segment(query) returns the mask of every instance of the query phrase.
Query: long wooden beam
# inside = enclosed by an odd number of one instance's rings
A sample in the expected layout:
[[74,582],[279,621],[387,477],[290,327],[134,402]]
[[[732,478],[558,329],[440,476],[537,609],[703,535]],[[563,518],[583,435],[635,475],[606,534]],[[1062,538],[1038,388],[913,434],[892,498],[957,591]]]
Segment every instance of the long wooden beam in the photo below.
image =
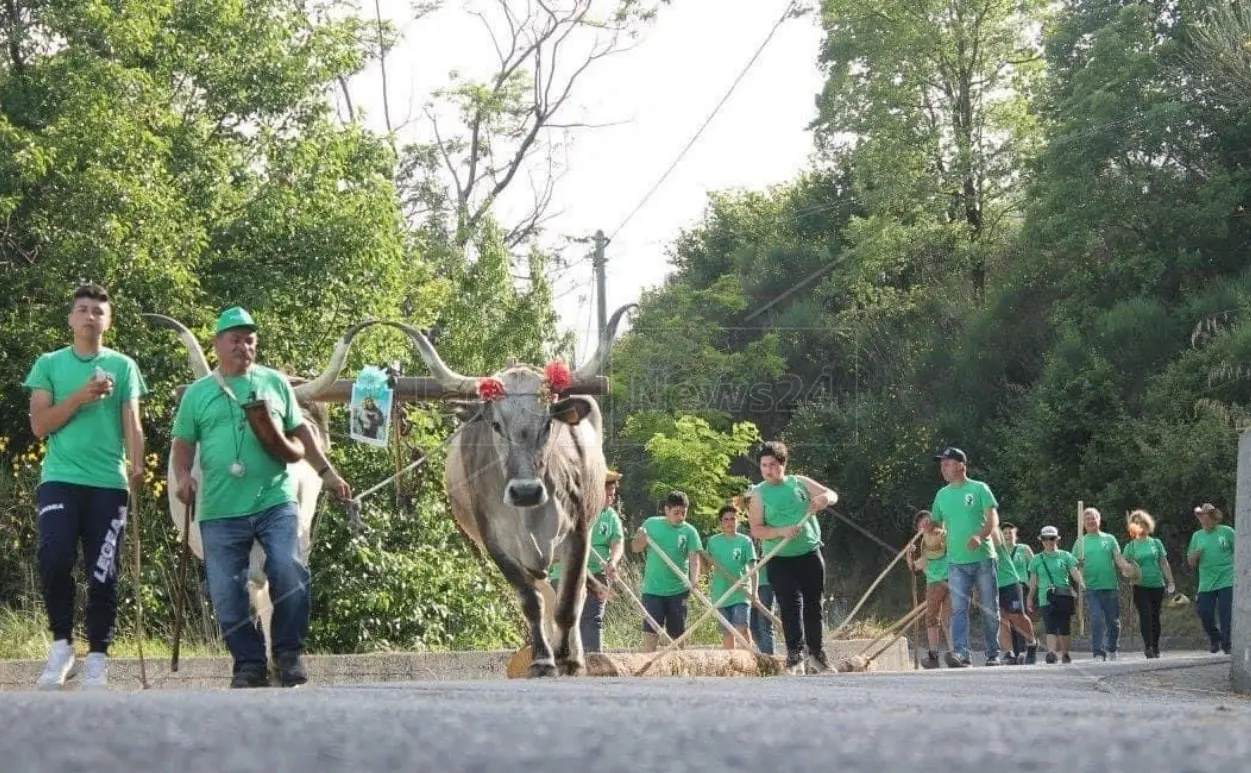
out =
[[[401,377],[396,379],[395,392],[396,399],[402,402],[424,402],[455,398],[455,395],[447,394],[437,380],[431,377]],[[338,379],[316,397],[316,401],[329,403],[346,404],[350,402],[352,388],[354,381],[350,379]],[[568,394],[589,395],[603,395],[608,393],[610,385],[607,376],[597,376],[568,390]],[[180,400],[185,389],[186,385],[176,388],[176,398]]]

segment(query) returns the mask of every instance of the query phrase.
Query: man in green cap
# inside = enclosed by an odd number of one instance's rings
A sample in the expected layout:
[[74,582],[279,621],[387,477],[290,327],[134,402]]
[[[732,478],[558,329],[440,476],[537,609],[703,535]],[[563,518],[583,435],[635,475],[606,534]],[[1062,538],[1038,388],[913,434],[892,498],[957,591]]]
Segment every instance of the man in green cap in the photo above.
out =
[[[310,573],[300,554],[296,485],[285,462],[272,455],[253,431],[243,406],[264,399],[271,417],[284,433],[303,446],[304,457],[342,502],[350,498],[350,488],[330,465],[302,417],[293,388],[283,373],[256,363],[257,326],[250,314],[239,306],[223,310],[216,324],[214,342],[219,368],[188,386],[179,404],[172,430],[176,496],[189,506],[200,492],[197,521],[200,525],[208,587],[222,633],[234,660],[232,687],[255,687],[269,684],[265,643],[250,615],[247,587],[249,560],[254,541],[259,542],[266,556],[265,569],[273,601],[272,644],[282,686],[295,686],[308,681],[302,657],[308,630],[310,609]],[[202,481],[196,482],[191,473],[198,445]]]

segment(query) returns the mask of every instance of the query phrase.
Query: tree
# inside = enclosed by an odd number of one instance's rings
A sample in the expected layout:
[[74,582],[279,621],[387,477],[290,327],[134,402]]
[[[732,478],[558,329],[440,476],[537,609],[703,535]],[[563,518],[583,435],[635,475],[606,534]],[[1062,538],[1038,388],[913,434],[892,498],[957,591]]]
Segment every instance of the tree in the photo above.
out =
[[822,7],[826,37],[819,59],[828,73],[815,124],[820,150],[834,158],[844,157],[853,169],[857,194],[871,213],[852,228],[868,281],[906,288],[938,277],[951,266],[963,269],[977,298],[986,290],[987,264],[1018,211],[1023,163],[1034,153],[1039,130],[1027,102],[1041,72],[1041,54],[1029,40],[1029,28],[1042,7],[1041,1],[975,0],[891,0],[868,7],[850,0],[824,0]]
[[736,422],[729,432],[717,432],[703,419],[683,414],[671,422],[669,431],[653,431],[646,422],[628,421],[623,435],[643,442],[651,462],[647,472],[648,490],[653,500],[658,500],[670,491],[677,490],[685,492],[691,501],[689,519],[703,532],[715,531],[717,510],[745,490],[749,482],[746,477],[729,473],[731,463],[747,452],[752,445],[760,441],[759,430],[750,422]]
[[432,95],[456,113],[453,126],[432,101],[424,109],[434,140],[414,143],[404,149],[399,180],[409,217],[424,218],[428,226],[460,249],[470,242],[489,212],[500,218],[498,204],[519,179],[529,179],[531,200],[504,228],[503,244],[511,249],[539,233],[545,223],[560,165],[559,149],[572,130],[591,127],[588,123],[563,119],[579,81],[594,64],[627,48],[640,26],[654,17],[656,5],[638,0],[616,0],[607,14],[594,13],[595,0],[528,0],[523,5],[505,0],[489,0],[487,10],[471,10],[482,23],[497,58],[493,74],[480,81],[453,74],[451,84]]

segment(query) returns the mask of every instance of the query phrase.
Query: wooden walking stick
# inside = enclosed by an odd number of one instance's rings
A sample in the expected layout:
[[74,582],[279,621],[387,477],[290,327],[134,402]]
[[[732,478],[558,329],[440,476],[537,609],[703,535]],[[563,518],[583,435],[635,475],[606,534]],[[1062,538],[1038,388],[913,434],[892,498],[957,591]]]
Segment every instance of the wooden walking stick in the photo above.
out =
[[[1077,558],[1079,562],[1084,560],[1084,546],[1082,542],[1084,534],[1084,501],[1079,500],[1077,504],[1077,528],[1075,545],[1082,547]],[[1076,592],[1076,612],[1079,623],[1079,634],[1084,636],[1086,633],[1086,627],[1084,613],[1084,607],[1083,592]]]
[[134,545],[134,587],[136,606],[136,631],[140,671],[140,677],[142,689],[149,689],[146,673],[146,661],[143,648],[144,631],[143,622],[143,604],[141,574],[141,543],[138,499],[135,495],[133,487],[128,487],[128,495],[130,499],[130,516],[132,524],[132,537]]
[[[921,628],[920,623],[921,617],[917,617],[914,621],[913,626],[913,638],[912,649],[914,668],[920,668],[919,650],[920,646]],[[910,582],[913,607],[914,609],[919,605],[917,585],[919,578],[915,572],[910,572]]]
[[186,591],[186,583],[189,548],[189,535],[195,503],[196,493],[193,489],[191,500],[187,505],[184,516],[184,523],[182,547],[180,557],[178,598],[176,608],[176,614],[175,627],[172,648],[171,671],[177,673],[179,664],[180,642],[184,618],[184,602]]

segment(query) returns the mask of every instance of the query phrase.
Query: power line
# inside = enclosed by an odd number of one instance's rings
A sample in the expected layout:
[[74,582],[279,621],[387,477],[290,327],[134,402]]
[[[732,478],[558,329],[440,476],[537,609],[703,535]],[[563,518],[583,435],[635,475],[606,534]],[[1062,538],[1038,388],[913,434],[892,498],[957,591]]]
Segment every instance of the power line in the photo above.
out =
[[616,237],[641,209],[672,172],[695,143],[728,100],[742,80],[754,65],[781,25],[792,13],[798,0],[791,0],[782,14],[774,24],[765,38],[713,110],[660,178],[614,231],[610,240]]

